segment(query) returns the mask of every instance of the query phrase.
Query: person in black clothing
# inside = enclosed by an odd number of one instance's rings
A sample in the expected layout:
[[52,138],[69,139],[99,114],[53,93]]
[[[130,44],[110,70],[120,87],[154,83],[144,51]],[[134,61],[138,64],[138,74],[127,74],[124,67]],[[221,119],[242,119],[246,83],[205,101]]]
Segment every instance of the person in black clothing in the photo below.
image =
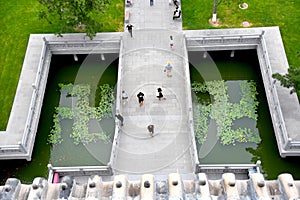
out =
[[181,10],[177,7],[174,12],[173,15],[173,20],[177,18],[180,18],[181,16]]
[[126,27],[131,36],[132,38],[133,36],[132,30],[133,26],[132,24],[128,24]]
[[141,106],[143,106],[144,102],[144,94],[141,92],[140,91],[137,95],[139,104]]
[[177,7],[179,6],[179,4],[178,0],[173,0],[174,5]]
[[150,136],[153,137],[154,135],[154,125],[148,125],[147,129],[148,129]]
[[119,115],[121,114],[116,114],[115,116],[119,121],[120,119],[121,125],[122,127],[124,124],[124,120],[123,116]]
[[124,90],[123,90],[121,95],[124,106],[128,101],[128,95],[126,91]]
[[157,97],[160,101],[163,97],[162,90],[163,89],[159,88],[157,90]]

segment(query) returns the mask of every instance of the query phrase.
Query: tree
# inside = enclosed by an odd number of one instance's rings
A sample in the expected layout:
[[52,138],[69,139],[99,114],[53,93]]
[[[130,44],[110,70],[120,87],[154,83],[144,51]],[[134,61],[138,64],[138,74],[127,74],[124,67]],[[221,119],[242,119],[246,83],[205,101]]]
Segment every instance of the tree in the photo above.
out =
[[85,32],[91,39],[95,36],[97,32],[101,30],[101,19],[97,18],[99,14],[104,12],[106,6],[109,2],[109,0],[37,0],[44,6],[40,12],[39,17],[46,20],[51,24],[55,21],[58,21],[61,25],[61,30],[57,33],[60,37],[62,33],[73,32]]
[[287,88],[291,88],[290,93],[291,94],[297,92],[299,98],[300,96],[300,68],[289,68],[287,74],[282,75],[278,73],[273,74],[272,77],[280,81],[281,85]]

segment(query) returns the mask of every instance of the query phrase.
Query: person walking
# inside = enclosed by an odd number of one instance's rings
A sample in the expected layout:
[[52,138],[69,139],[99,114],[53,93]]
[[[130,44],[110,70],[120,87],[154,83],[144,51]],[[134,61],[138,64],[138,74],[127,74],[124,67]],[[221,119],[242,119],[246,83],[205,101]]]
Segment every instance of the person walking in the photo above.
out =
[[153,6],[154,2],[154,0],[150,0],[150,6]]
[[115,116],[120,122],[122,127],[124,124],[124,119],[122,115],[118,114],[116,114]]
[[140,107],[144,105],[144,93],[140,92],[137,94],[139,105]]
[[174,6],[178,7],[179,5],[179,1],[177,0],[173,0]]
[[177,5],[176,4],[176,8],[173,14],[173,20],[177,18],[180,18],[181,16],[181,8]]
[[123,104],[126,104],[128,101],[128,95],[124,89],[122,92],[122,98]]
[[165,99],[162,93],[162,89],[160,88],[157,89],[157,93],[156,97],[160,100],[162,99],[165,100],[166,98]]
[[154,125],[150,124],[152,125],[148,125],[147,130],[148,128],[149,135],[152,137],[154,137]]
[[131,0],[126,0],[126,5],[128,6],[132,6],[132,4]]
[[165,70],[163,70],[167,73],[167,77],[172,77],[172,70],[173,66],[172,66],[170,61],[168,61],[166,67],[165,65]]
[[131,37],[133,37],[133,35],[132,30],[134,26],[132,24],[128,24],[126,27],[128,31],[129,32]]
[[173,36],[171,34],[170,38],[170,42],[169,42],[171,50],[173,49],[174,43]]

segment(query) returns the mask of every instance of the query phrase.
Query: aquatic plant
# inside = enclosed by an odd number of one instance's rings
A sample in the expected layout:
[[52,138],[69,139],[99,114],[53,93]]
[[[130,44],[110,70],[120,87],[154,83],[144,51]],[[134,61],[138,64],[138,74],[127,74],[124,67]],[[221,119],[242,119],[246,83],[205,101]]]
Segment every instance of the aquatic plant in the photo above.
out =
[[112,105],[115,99],[114,96],[113,90],[108,84],[104,84],[99,87],[100,92],[99,93],[100,98],[99,100],[99,104],[97,108],[96,109],[97,115],[97,119],[100,120],[103,118],[108,117],[111,113]]
[[95,142],[99,139],[106,142],[111,139],[104,132],[90,133],[89,131],[88,124],[91,119],[96,119],[100,122],[102,119],[107,118],[112,116],[111,111],[112,105],[114,101],[114,97],[113,90],[108,84],[104,84],[100,86],[99,90],[101,95],[99,105],[98,107],[90,107],[89,102],[90,89],[89,85],[77,85],[69,84],[65,85],[63,84],[59,84],[60,90],[61,93],[65,92],[67,93],[67,97],[72,98],[73,107],[55,107],[55,113],[53,119],[54,124],[51,131],[49,135],[48,142],[52,144],[58,144],[63,141],[61,133],[60,119],[73,119],[74,121],[72,128],[72,132],[69,137],[73,138],[75,144],[81,143],[86,144],[91,142]]
[[198,141],[199,144],[201,144],[205,141],[207,137],[208,127],[208,120],[210,112],[210,107],[212,106],[204,106],[200,104],[197,104],[194,108],[194,124],[195,132],[197,133],[196,137]]
[[55,114],[54,112],[53,121],[54,125],[53,126],[48,137],[48,143],[53,144],[60,144],[63,140],[61,134],[61,130],[59,114],[56,112]]
[[[211,96],[211,102],[207,105],[199,104],[195,106],[194,111],[194,127],[196,135],[196,138],[199,144],[203,144],[207,138],[208,130],[208,124],[209,120],[215,120],[217,127],[217,135],[220,140],[221,144],[226,145],[233,144],[233,145],[237,142],[252,142],[259,143],[261,140],[257,131],[249,128],[241,128],[233,129],[234,120],[240,119],[244,117],[247,117],[254,120],[257,120],[257,115],[256,111],[258,104],[256,97],[257,94],[255,82],[251,81],[245,81],[240,83],[241,93],[241,98],[239,104],[229,102],[227,92],[228,88],[223,80],[221,81],[210,81],[203,83],[196,82],[192,83],[192,89],[196,94],[208,92]],[[198,99],[198,103],[200,102]]]

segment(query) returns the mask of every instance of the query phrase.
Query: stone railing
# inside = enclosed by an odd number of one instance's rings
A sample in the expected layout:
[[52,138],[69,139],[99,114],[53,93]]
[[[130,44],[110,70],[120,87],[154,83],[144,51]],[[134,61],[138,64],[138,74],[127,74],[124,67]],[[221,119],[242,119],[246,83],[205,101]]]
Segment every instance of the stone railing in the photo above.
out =
[[196,172],[194,173],[203,173],[212,174],[215,176],[217,176],[224,173],[229,173],[242,174],[245,176],[247,176],[252,173],[260,173],[261,171],[261,161],[257,160],[256,164],[202,164],[198,164],[196,167]]
[[[122,86],[121,79],[123,71],[123,66],[122,59],[124,50],[123,41],[121,37],[120,44],[120,50],[119,57],[118,72],[117,89],[116,100],[115,98],[116,113],[122,113],[122,109],[121,102],[122,101],[121,94],[121,90]],[[109,164],[112,168],[113,169],[115,169],[115,162],[117,158],[117,150],[120,138],[120,123],[116,118],[115,123],[115,132],[112,147],[110,159]]]
[[1,155],[3,153],[14,153],[12,152],[21,153],[26,153],[27,151],[22,143],[23,142],[18,142],[18,145],[10,145],[0,146],[0,151]]
[[188,51],[197,51],[202,50],[200,51],[206,50],[204,51],[223,50],[236,50],[238,45],[238,49],[255,49],[260,42],[261,38],[261,34],[242,34],[240,35],[218,35],[195,37],[188,37],[186,38],[187,46]]
[[[40,88],[41,86],[41,81],[44,75],[44,68],[45,68],[44,64],[47,64],[45,61],[47,46],[46,42],[44,40],[42,49],[39,63],[38,68],[36,79],[32,86],[34,90],[29,109],[29,111],[27,119],[26,126],[22,140],[22,144],[26,147],[28,146],[29,136],[30,133],[31,135],[32,123],[33,125],[34,115],[35,115],[37,106],[36,105],[40,95],[40,92],[44,90],[44,88]],[[44,92],[41,93],[44,94]]]
[[187,77],[186,84],[185,83],[187,93],[186,98],[188,115],[189,133],[190,133],[189,136],[190,143],[189,141],[190,146],[189,148],[191,156],[192,164],[192,166],[193,164],[195,171],[199,162],[197,150],[195,138],[194,128],[193,117],[192,96],[191,98],[191,85],[189,77],[190,77],[189,64],[187,51],[186,40],[183,41],[184,56],[183,57],[187,60],[183,61],[185,62],[185,77]]
[[89,54],[94,53],[92,54],[105,53],[117,53],[119,52],[120,42],[117,40],[100,39],[88,40],[80,40],[76,41],[70,40],[62,40],[64,39],[57,41],[49,41],[48,43],[48,47],[52,54]]
[[58,183],[49,182],[43,178],[39,177],[35,178],[32,183],[23,183],[18,179],[14,178],[10,178],[1,186],[0,196],[4,199],[21,199],[25,200],[40,199],[108,199],[117,200],[133,199],[137,200],[144,199],[168,199],[172,200],[187,199],[228,199],[259,200],[257,199],[276,200],[299,200],[300,181],[293,178],[292,174],[285,173],[280,175],[274,180],[265,180],[263,174],[259,173],[254,173],[245,178],[239,178],[239,174],[229,173],[222,174],[216,179],[210,178],[208,174],[200,173],[192,177],[187,178],[182,174],[173,173],[162,176],[150,174],[144,174],[133,177],[129,177],[125,174],[116,176],[109,180],[103,179],[102,177],[95,175],[82,180],[75,179],[71,177],[60,177],[62,182]]
[[285,150],[300,149],[300,141],[292,141],[292,139],[288,137],[287,129],[286,128],[284,119],[280,104],[276,87],[276,80],[272,78],[272,68],[271,66],[267,48],[266,43],[264,36],[264,34],[262,34],[261,40],[261,44],[258,49],[258,50],[262,55],[263,61],[261,64],[262,68],[261,66],[262,75],[264,79],[264,84],[266,91],[270,97],[268,100],[269,108],[270,108],[271,116],[273,120],[273,127],[279,141],[281,141],[277,144],[282,146],[280,147]]
[[104,176],[109,176],[113,175],[113,172],[111,167],[109,166],[86,166],[66,167],[54,167],[50,164],[47,165],[49,171],[48,178],[48,182],[51,183],[53,182],[54,174],[54,173],[58,173],[59,177],[66,176],[71,176],[75,178],[84,177],[89,177],[93,175]]
[[[0,147],[0,152],[5,154],[6,153],[17,153],[12,157],[16,159],[25,158],[28,160],[31,160],[31,153],[33,148],[35,135],[36,133],[39,120],[39,114],[41,110],[41,102],[43,98],[44,92],[46,85],[41,79],[47,79],[46,74],[48,70],[44,70],[49,67],[50,63],[46,61],[48,61],[49,57],[47,49],[47,44],[44,39],[42,46],[41,53],[39,60],[38,68],[35,81],[32,85],[33,91],[28,111],[27,119],[26,120],[23,134],[22,139],[17,145],[6,145]],[[25,155],[19,155],[19,153],[23,154]]]
[[9,178],[1,187],[0,196],[4,199],[21,199],[25,200],[38,199],[110,199],[114,200],[127,199],[133,199],[137,200],[148,199],[211,199],[251,199],[256,200],[260,199],[277,200],[299,200],[300,180],[294,180],[292,175],[287,173],[281,174],[274,180],[265,180],[264,176],[260,173],[253,173],[247,178],[239,178],[239,174],[229,173],[222,174],[216,179],[210,178],[208,174],[202,173],[196,174],[192,177],[187,178],[182,174],[173,173],[162,176],[150,174],[144,174],[134,177],[128,177],[127,174],[114,176],[111,180],[106,180],[97,175],[88,177],[84,180],[80,180],[70,177],[61,177],[61,183],[52,183],[40,177],[36,177],[32,183],[22,183],[19,179],[13,178]]

